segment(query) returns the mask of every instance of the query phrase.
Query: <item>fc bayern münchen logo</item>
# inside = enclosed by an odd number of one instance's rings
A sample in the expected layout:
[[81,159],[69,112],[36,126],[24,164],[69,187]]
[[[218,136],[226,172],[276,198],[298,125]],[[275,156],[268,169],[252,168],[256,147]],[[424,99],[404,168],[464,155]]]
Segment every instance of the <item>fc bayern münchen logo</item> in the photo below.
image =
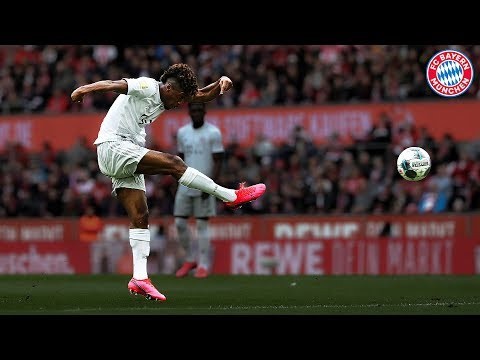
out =
[[472,64],[468,58],[463,54],[454,50],[444,50],[434,55],[428,63],[426,74],[429,86],[438,94],[445,97],[455,97],[464,93],[472,85],[474,73]]

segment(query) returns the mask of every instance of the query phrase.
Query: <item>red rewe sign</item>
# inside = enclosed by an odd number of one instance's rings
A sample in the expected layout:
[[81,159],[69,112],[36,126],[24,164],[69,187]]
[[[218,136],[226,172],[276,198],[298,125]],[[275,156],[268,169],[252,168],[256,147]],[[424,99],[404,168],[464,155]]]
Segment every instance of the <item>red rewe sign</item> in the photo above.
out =
[[[225,274],[313,274],[319,275],[340,274],[368,274],[372,275],[405,274],[470,274],[474,272],[474,248],[475,240],[467,235],[468,217],[459,215],[435,215],[415,216],[378,215],[374,216],[327,216],[323,217],[309,216],[285,216],[265,217],[259,224],[256,218],[245,218],[252,222],[250,228],[257,230],[251,236],[223,239],[219,236],[212,242],[215,252],[213,272]],[[379,236],[387,223],[390,224],[390,234],[386,236]],[[218,222],[225,221],[221,218],[216,218]]]
[[369,239],[357,238],[355,239],[307,240],[274,241],[270,240],[258,241],[238,241],[234,242],[222,241],[214,242],[215,252],[215,260],[212,272],[222,274],[261,274],[294,275],[298,274],[313,275],[396,275],[419,274],[474,274],[474,241],[470,239],[433,239],[429,238],[419,239]]

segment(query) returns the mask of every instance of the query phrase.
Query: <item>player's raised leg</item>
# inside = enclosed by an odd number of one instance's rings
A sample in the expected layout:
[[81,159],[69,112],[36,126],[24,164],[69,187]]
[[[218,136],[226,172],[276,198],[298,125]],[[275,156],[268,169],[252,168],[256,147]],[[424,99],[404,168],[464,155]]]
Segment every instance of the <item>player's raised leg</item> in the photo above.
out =
[[203,191],[216,197],[225,202],[229,208],[234,209],[241,207],[244,204],[256,200],[265,193],[267,187],[263,183],[247,186],[242,182],[237,190],[223,187],[217,184],[209,177],[192,167],[188,167],[182,159],[178,156],[153,150],[149,150],[141,160],[137,167],[136,173],[152,175],[161,174],[167,174],[171,175],[181,184],[185,186]]

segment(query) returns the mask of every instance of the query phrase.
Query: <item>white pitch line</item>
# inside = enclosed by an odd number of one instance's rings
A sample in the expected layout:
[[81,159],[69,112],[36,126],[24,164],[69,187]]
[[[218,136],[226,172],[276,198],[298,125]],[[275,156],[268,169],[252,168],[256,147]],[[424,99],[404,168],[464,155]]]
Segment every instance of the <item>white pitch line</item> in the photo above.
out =
[[389,304],[355,304],[351,305],[333,304],[304,305],[291,305],[287,306],[283,305],[275,306],[240,306],[218,307],[210,307],[207,309],[216,309],[220,310],[239,309],[243,310],[256,309],[287,309],[320,308],[357,308],[384,307],[406,307],[429,306],[447,306],[451,305],[455,306],[472,305],[480,305],[480,302],[437,302],[433,303],[411,303]]
[[389,304],[354,304],[350,305],[338,304],[299,305],[266,305],[242,306],[212,307],[166,307],[161,304],[158,304],[158,308],[138,308],[134,307],[122,308],[108,308],[104,309],[100,308],[93,308],[87,309],[83,308],[71,309],[66,309],[62,312],[69,312],[102,311],[111,312],[131,310],[138,311],[177,310],[181,311],[184,310],[243,310],[266,309],[278,309],[282,310],[297,309],[324,308],[364,308],[387,307],[416,307],[453,306],[480,305],[480,302],[434,302],[430,303],[411,303]]

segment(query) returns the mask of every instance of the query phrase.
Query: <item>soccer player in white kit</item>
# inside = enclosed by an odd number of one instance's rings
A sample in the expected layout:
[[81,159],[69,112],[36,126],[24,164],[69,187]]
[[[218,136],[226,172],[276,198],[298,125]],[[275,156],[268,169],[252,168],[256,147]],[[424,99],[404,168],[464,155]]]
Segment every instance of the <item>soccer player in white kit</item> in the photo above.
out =
[[225,202],[228,207],[235,209],[262,196],[266,189],[264,184],[258,184],[246,187],[241,183],[238,190],[226,188],[215,183],[212,179],[196,169],[187,165],[179,156],[144,148],[146,135],[145,126],[154,122],[163,111],[175,108],[185,102],[208,102],[232,88],[232,81],[225,76],[202,88],[198,88],[197,79],[191,68],[186,64],[174,64],[163,73],[159,81],[150,77],[126,78],[118,80],[103,80],[78,87],[71,94],[72,101],[81,102],[84,96],[92,92],[101,92],[112,91],[119,94],[103,119],[97,138],[94,143],[97,147],[97,158],[101,172],[112,179],[112,194],[117,197],[125,209],[130,221],[129,237],[133,255],[133,276],[128,284],[129,291],[134,294],[140,294],[151,300],[165,301],[166,297],[155,288],[147,274],[147,260],[150,250],[149,214],[145,190],[144,174],[151,175],[164,174],[173,176],[180,184],[208,193]]
[[[175,197],[173,214],[175,218],[175,224],[180,242],[185,251],[185,261],[176,273],[176,277],[185,277],[191,270],[196,269],[194,276],[198,278],[207,278],[210,267],[209,255],[210,249],[210,241],[208,225],[209,218],[216,215],[216,202],[214,197],[207,193],[192,189],[179,184]],[[205,103],[196,103],[190,102],[188,106],[191,122],[178,129],[177,134],[177,143],[178,155],[189,165],[195,166],[195,168],[213,179],[219,179],[224,153],[222,135],[219,128],[205,120],[206,108]],[[192,242],[192,235],[189,230],[187,221],[190,216],[195,217],[196,233],[196,248]]]

